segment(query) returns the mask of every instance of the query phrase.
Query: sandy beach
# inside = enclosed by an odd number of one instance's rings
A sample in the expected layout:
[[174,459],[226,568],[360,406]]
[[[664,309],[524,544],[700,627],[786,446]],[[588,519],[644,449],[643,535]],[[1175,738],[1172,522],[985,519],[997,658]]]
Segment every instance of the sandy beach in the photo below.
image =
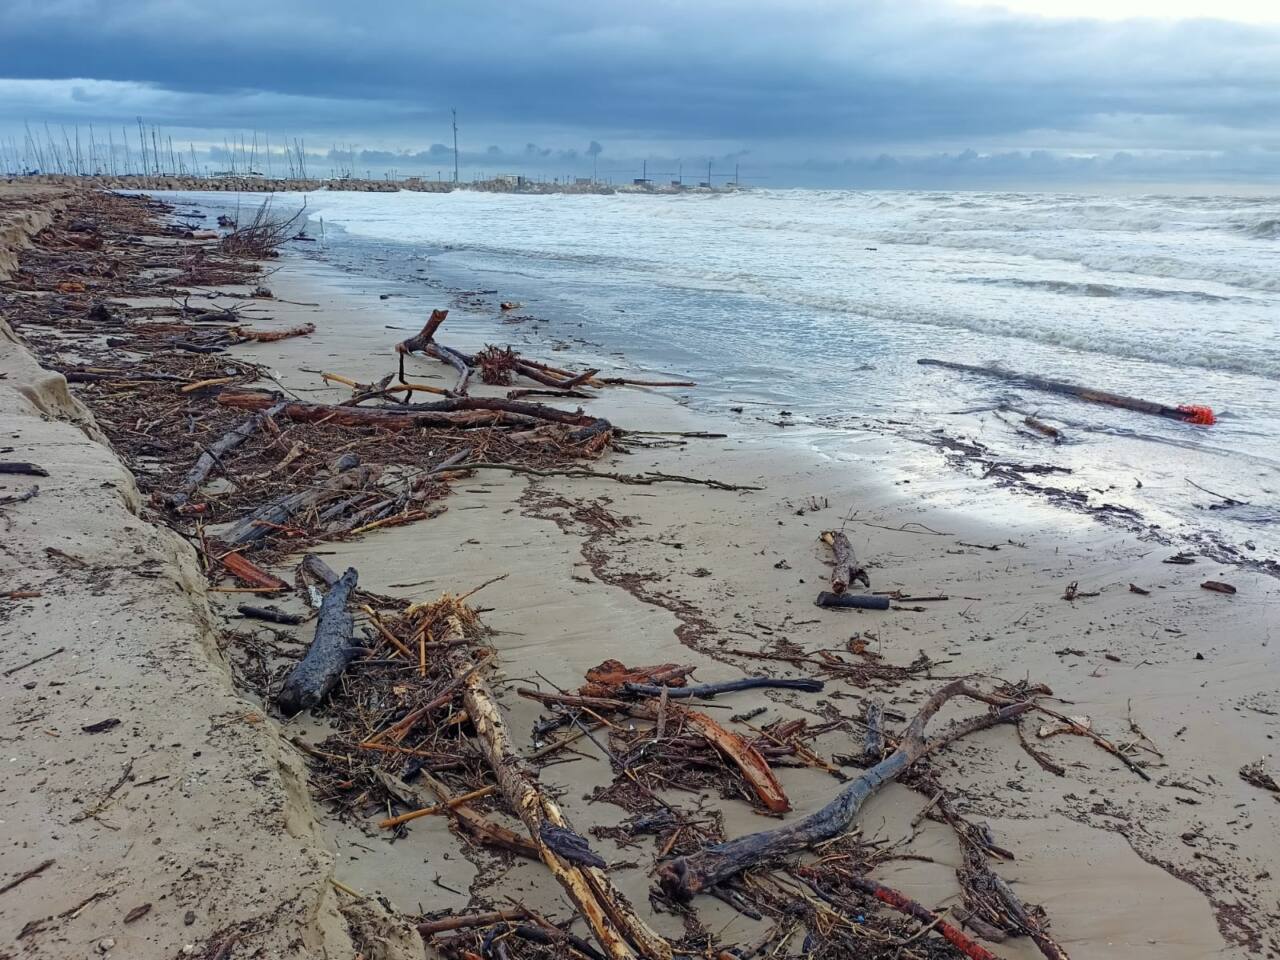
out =
[[[286,585],[260,602],[200,547],[225,529],[162,502],[211,440],[189,414],[217,408],[216,387],[174,396],[175,417],[127,423],[120,415],[127,384],[109,378],[73,385],[51,368],[86,368],[116,350],[121,367],[144,371],[161,350],[137,351],[129,339],[182,300],[146,294],[159,269],[115,276],[20,271],[97,208],[75,189],[0,187],[0,405],[7,429],[1,460],[37,463],[44,475],[0,475],[5,781],[1,788],[0,957],[465,957],[479,943],[415,930],[442,917],[518,907],[560,924],[575,913],[547,865],[478,843],[453,816],[425,816],[390,832],[377,822],[409,807],[341,790],[323,755],[358,686],[338,685],[331,704],[285,718],[274,701],[284,674],[312,640],[316,621],[269,625],[236,612],[248,600],[313,617],[294,570],[307,551],[338,572],[354,567],[366,597],[390,597],[381,617],[471,591],[492,657],[481,670],[526,758],[575,728],[530,735],[551,708],[516,691],[576,692],[601,661],[694,666],[693,684],[757,677],[823,679],[821,692],[751,689],[696,705],[767,757],[791,810],[770,817],[733,766],[686,730],[655,742],[636,776],[691,777],[688,783],[645,782],[694,827],[620,842],[626,777],[616,753],[655,725],[621,712],[564,748],[535,759],[536,781],[598,856],[635,913],[682,956],[845,956],[856,941],[872,956],[962,957],[937,931],[974,913],[956,876],[967,863],[961,823],[988,825],[990,865],[1025,904],[1043,905],[1050,940],[1074,960],[1275,956],[1280,950],[1280,804],[1265,777],[1279,777],[1275,577],[1201,557],[1170,564],[1177,551],[1083,515],[995,490],[950,507],[974,481],[947,468],[941,453],[855,432],[843,458],[825,456],[768,422],[694,412],[660,388],[600,386],[589,400],[526,399],[608,420],[620,432],[597,459],[548,452],[546,468],[647,476],[648,483],[458,467],[422,502],[423,519],[334,536],[274,531],[259,564]],[[684,912],[651,894],[656,866],[703,843],[788,824],[815,811],[860,774],[868,703],[882,706],[891,745],[930,694],[957,677],[991,690],[1044,685],[1035,702],[1075,720],[1075,730],[1034,709],[949,745],[870,798],[836,852],[943,916],[933,929],[860,898],[858,921],[810,897],[792,917],[775,910],[787,883],[762,864],[739,890],[758,915],[703,894]],[[274,390],[299,403],[341,405],[353,392],[321,372],[372,385],[397,370],[396,344],[416,334],[432,309],[449,309],[438,341],[466,354],[510,341],[499,292],[480,295],[430,289],[412,302],[288,252],[266,264],[270,298],[248,297],[258,282],[199,285],[186,301],[260,332],[315,325],[311,334],[180,355],[181,363],[231,364],[226,390]],[[813,598],[831,587],[831,553],[820,534],[845,532],[871,583],[849,591],[891,598],[888,610],[820,609]],[[253,443],[220,461],[190,502],[251,503],[265,460]],[[280,422],[279,462],[297,441],[318,461],[341,454],[336,427]],[[1003,959],[1049,956],[1043,943],[978,924],[967,931]],[[449,390],[454,368],[419,352],[404,359],[409,381]],[[524,326],[520,353],[579,373],[583,364]],[[470,806],[515,832],[527,832],[500,788]],[[101,301],[129,322],[98,330],[82,308]],[[476,705],[460,700],[437,723],[470,731]],[[209,249],[217,242],[157,235],[143,244]],[[927,480],[900,470],[903,456],[937,461]],[[511,941],[513,958],[576,949]],[[108,251],[144,249],[95,222]],[[476,376],[472,397],[506,397]],[[599,947],[581,917],[565,929]],[[974,705],[950,705],[943,719],[974,715]],[[377,429],[356,428],[351,442],[378,440]],[[378,632],[356,601],[356,627]],[[466,746],[468,776],[481,748]]]

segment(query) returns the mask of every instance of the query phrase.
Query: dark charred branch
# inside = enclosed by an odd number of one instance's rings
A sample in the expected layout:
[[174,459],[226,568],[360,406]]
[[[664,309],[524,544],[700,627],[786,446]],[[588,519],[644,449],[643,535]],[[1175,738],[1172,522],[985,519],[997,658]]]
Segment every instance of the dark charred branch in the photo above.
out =
[[954,724],[930,740],[925,738],[925,728],[943,705],[959,695],[983,699],[963,681],[953,681],[931,695],[905,730],[896,751],[844,787],[832,801],[810,816],[782,827],[737,838],[667,862],[659,868],[659,882],[669,897],[686,903],[699,893],[755,865],[799,852],[847,831],[864,803],[884,785],[896,779],[918,761],[951,742],[970,733],[1019,716],[1034,705],[1029,701],[1021,701]]
[[353,644],[354,620],[346,606],[359,577],[355,568],[349,568],[325,596],[319,611],[314,639],[303,659],[290,671],[276,699],[277,704],[285,715],[293,715],[320,702],[336,684],[348,665],[362,649]]

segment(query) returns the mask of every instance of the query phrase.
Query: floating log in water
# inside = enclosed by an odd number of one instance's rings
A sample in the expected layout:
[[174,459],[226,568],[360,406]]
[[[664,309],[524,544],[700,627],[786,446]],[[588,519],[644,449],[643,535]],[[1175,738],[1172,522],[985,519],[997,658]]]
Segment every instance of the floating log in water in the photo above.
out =
[[314,638],[303,659],[290,671],[276,699],[277,704],[286,715],[293,715],[320,702],[333,687],[360,650],[353,642],[354,618],[346,607],[359,575],[354,568],[349,568],[325,596],[320,607]]
[[994,368],[969,365],[922,357],[917,364],[935,366],[952,370],[986,376],[1028,386],[1036,389],[1073,397],[1089,402],[1097,403],[1201,425],[1211,425],[1217,421],[1211,408],[1199,405],[1181,405],[1176,407],[1031,375],[1015,373]]

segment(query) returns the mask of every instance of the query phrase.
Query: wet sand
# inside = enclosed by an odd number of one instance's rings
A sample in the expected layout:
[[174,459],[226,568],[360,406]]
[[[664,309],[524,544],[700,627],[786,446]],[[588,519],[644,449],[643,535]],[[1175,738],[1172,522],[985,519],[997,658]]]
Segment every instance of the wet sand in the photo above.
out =
[[[1279,948],[1280,803],[1237,775],[1242,765],[1274,754],[1280,715],[1273,628],[1278,581],[1209,562],[1169,566],[1170,549],[1012,494],[981,489],[938,462],[928,481],[904,480],[901,458],[935,456],[878,436],[852,434],[843,459],[820,455],[780,427],[694,414],[655,390],[606,390],[589,408],[625,429],[728,434],[711,440],[639,435],[655,445],[597,463],[597,469],[653,470],[764,487],[751,493],[679,485],[627,486],[595,479],[531,479],[487,470],[455,482],[443,516],[322,548],[331,567],[356,566],[368,590],[421,599],[468,590],[500,574],[507,578],[477,595],[500,655],[494,686],[579,686],[584,671],[610,656],[628,663],[691,662],[702,682],[753,674],[802,675],[792,664],[741,657],[785,640],[809,654],[830,650],[846,658],[855,635],[890,663],[905,665],[924,652],[935,666],[891,693],[889,707],[907,715],[946,677],[973,675],[1040,681],[1113,742],[1145,741],[1152,750],[1135,753],[1152,779],[1148,783],[1081,736],[1057,736],[1034,744],[1066,769],[1059,777],[1037,765],[1006,726],[966,739],[932,762],[962,812],[990,826],[1017,859],[999,869],[1025,901],[1045,904],[1056,937],[1076,960],[1109,957],[1242,957]],[[380,287],[334,278],[314,263],[287,257],[268,281],[278,300],[254,305],[254,326],[317,324],[314,336],[238,348],[304,399],[335,403],[350,395],[306,371],[329,370],[369,383],[394,369],[393,349],[443,297],[380,301]],[[470,894],[509,892],[560,917],[565,911],[559,889],[539,864],[511,865],[463,848],[442,822],[416,821],[405,839],[390,844],[373,829],[337,823],[318,804],[313,811],[340,884],[413,913],[466,907]],[[911,821],[928,801],[905,787],[890,786],[858,818],[864,835],[898,843],[934,862],[898,861],[879,877],[933,907],[955,905],[958,850],[951,831],[925,820],[914,838]],[[828,577],[820,531],[844,525],[877,590],[947,597],[881,613],[819,610],[811,601]],[[608,763],[587,744],[579,757],[543,770],[579,832],[620,821],[623,811],[585,796],[613,779]],[[768,718],[858,716],[867,691],[836,679],[819,695],[772,692],[722,697],[725,715],[765,705]],[[467,350],[506,339],[496,311],[500,293],[471,312],[454,307],[440,340]],[[778,770],[798,817],[819,806],[840,787],[829,775],[810,769]],[[614,876],[635,905],[647,904],[649,852],[592,840],[607,861],[639,860]],[[760,926],[705,896],[696,905],[723,944],[751,940]],[[16,821],[26,846],[0,866],[6,878],[54,853],[33,812]],[[82,521],[53,509],[27,536],[31,555],[54,535],[80,536]],[[772,825],[740,802],[714,798],[730,836]],[[81,945],[124,929],[105,913],[76,943],[44,941],[45,956],[82,956]],[[513,733],[526,745],[538,706],[507,689],[503,701]],[[318,733],[306,721],[261,723],[268,745],[244,744],[246,752],[290,751],[277,734]],[[261,849],[224,868],[233,877],[276,873],[280,852]],[[163,927],[134,942],[130,956],[171,956],[181,944]],[[412,379],[448,386],[454,374],[435,361],[414,358]],[[848,733],[836,729],[813,744],[825,758],[857,749]],[[236,800],[203,793],[193,801],[210,820],[236,812]],[[40,743],[45,762],[61,762],[83,749],[66,736]],[[77,543],[89,560],[117,570],[126,564],[103,544]],[[629,524],[602,528],[576,508],[597,504]],[[133,714],[158,724],[163,718],[155,695],[135,699]],[[992,948],[1008,958],[1038,956],[1029,940],[1011,940]],[[11,944],[21,924],[12,904],[21,887],[0,901]],[[138,859],[124,867],[130,885],[161,869]],[[21,443],[35,444],[60,424],[38,420]],[[1239,589],[1233,597],[1203,590],[1204,580],[1227,580]],[[225,713],[189,699],[193,724]],[[571,365],[572,353],[550,354],[554,317],[541,358]],[[679,922],[666,914],[652,918],[659,931],[678,934]],[[23,767],[17,782],[38,785],[39,769]],[[1098,596],[1062,599],[1070,582]],[[149,581],[149,595],[178,589]],[[183,588],[206,602],[198,582]],[[48,622],[68,616],[61,603]]]

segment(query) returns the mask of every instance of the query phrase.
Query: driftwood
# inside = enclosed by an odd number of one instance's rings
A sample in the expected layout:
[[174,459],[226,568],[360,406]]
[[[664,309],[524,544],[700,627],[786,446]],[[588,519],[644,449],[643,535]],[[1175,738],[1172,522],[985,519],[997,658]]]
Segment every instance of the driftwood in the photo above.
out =
[[664,863],[658,868],[659,882],[668,896],[685,903],[698,894],[757,864],[804,850],[847,831],[863,804],[885,784],[896,779],[918,761],[947,744],[970,733],[1019,716],[1034,705],[1022,700],[964,721],[955,722],[932,739],[925,739],[926,725],[947,702],[958,696],[986,699],[960,679],[941,688],[928,699],[900,737],[897,750],[845,786],[831,802],[810,816],[773,830],[756,833],[705,848],[699,852]]
[[856,582],[861,582],[868,590],[871,586],[868,574],[863,567],[858,563],[848,536],[842,531],[828,531],[821,534],[822,541],[832,547],[834,558],[834,564],[831,575],[832,593],[843,594],[847,588]]
[[300,326],[279,330],[269,331],[257,330],[242,326],[231,327],[227,332],[231,335],[245,341],[268,342],[275,342],[294,337],[307,336],[315,332],[316,326],[312,323],[306,323]]
[[448,310],[433,309],[431,315],[421,331],[416,335],[403,341],[396,346],[397,353],[403,355],[414,352],[423,352],[432,343],[435,332],[448,316]]
[[762,677],[749,677],[744,679],[677,687],[672,687],[640,683],[626,682],[622,685],[626,692],[651,696],[666,695],[669,699],[684,698],[710,699],[721,693],[763,688],[791,689],[812,692],[822,691],[824,685],[823,681],[814,679],[793,679]]
[[293,715],[320,702],[335,685],[348,665],[361,649],[353,644],[354,618],[346,607],[359,575],[354,568],[349,568],[325,596],[320,608],[314,638],[303,659],[289,672],[276,699],[277,704],[286,715]]
[[878,610],[888,610],[891,605],[890,597],[881,595],[863,595],[839,594],[823,591],[818,596],[815,602],[817,606],[831,608],[848,608]]
[[[725,729],[704,714],[671,705],[664,709],[662,704],[653,702],[637,703],[608,698],[546,693],[519,687],[518,695],[544,703],[591,710],[596,713],[620,712],[636,718],[666,724],[680,718],[731,760],[766,807],[773,812],[784,812],[791,808],[785,792],[760,752],[741,736]],[[675,694],[678,688],[658,688],[667,691],[668,696]]]
[[966,373],[977,374],[1023,385],[1039,390],[1072,397],[1086,401],[1197,424],[1210,425],[1217,421],[1212,411],[1208,406],[1190,405],[1172,406],[1030,375],[1016,373],[989,367],[975,366],[934,359],[919,359],[918,363]]
[[[774,813],[783,813],[791,810],[791,804],[783,788],[759,751],[741,736],[725,729],[705,714],[686,710],[681,715],[686,724],[693,727],[736,765],[767,809]],[[653,718],[661,722],[663,715],[659,707],[652,707]]]
[[281,402],[249,418],[227,433],[203,452],[176,491],[167,497],[166,501],[170,507],[180,507],[187,503],[222,457],[237,447],[260,429],[266,420],[280,412],[284,405]]
[[326,585],[326,587],[332,587],[339,579],[339,575],[321,558],[315,554],[307,553],[299,565],[300,572],[309,574]]
[[615,889],[605,872],[597,868],[568,862],[555,853],[540,837],[543,823],[567,829],[569,825],[556,803],[538,788],[535,780],[513,747],[498,706],[488,685],[478,672],[459,666],[456,673],[463,679],[464,703],[474,726],[480,747],[506,800],[529,831],[543,861],[579,911],[606,955],[616,960],[630,960],[638,955],[649,960],[672,960],[672,950],[668,943],[654,932],[632,911],[624,897]]
[[878,699],[872,699],[866,703],[864,716],[866,727],[864,742],[864,759],[871,764],[875,764],[884,759],[885,742],[884,721],[884,709],[883,702]]
[[472,371],[471,360],[462,354],[438,343],[431,343],[427,349],[427,353],[453,366],[458,372],[459,376],[453,391],[457,396],[466,396]]
[[[933,930],[945,939],[970,960],[1000,960],[997,956],[917,901],[896,890],[865,877],[852,877],[845,880],[849,885],[898,911],[926,924],[925,930]],[[858,914],[856,906],[831,895],[807,877],[800,877],[815,894],[835,907],[847,917]]]
[[229,547],[238,547],[255,541],[270,534],[276,527],[283,525],[295,515],[315,506],[344,491],[364,486],[373,476],[370,468],[355,469],[359,464],[359,457],[352,453],[346,453],[330,467],[334,476],[312,488],[289,494],[261,507],[239,521],[217,540]]
[[2,461],[0,464],[0,473],[5,474],[15,474],[46,477],[49,475],[48,471],[36,464],[28,462]]
[[[568,439],[573,442],[581,442],[613,429],[609,421],[577,411],[565,411],[542,404],[494,398],[455,397],[429,403],[407,404],[375,408],[307,403],[299,401],[285,403],[278,414],[286,419],[302,422],[322,422],[346,426],[360,427],[364,426],[395,430],[437,427],[450,428],[504,425],[527,427],[543,421],[579,428],[569,433]],[[244,409],[265,409],[274,405],[278,399],[268,391],[225,391],[217,397],[220,405]]]
[[263,570],[239,553],[232,551],[218,558],[218,560],[228,574],[252,586],[267,590],[282,591],[289,591],[289,585],[281,579]]
[[464,466],[468,470],[492,469],[543,477],[561,476],[606,479],[629,485],[650,485],[658,483],[680,483],[706,486],[710,488],[728,491],[758,491],[765,488],[759,486],[739,485],[708,478],[703,479],[652,471],[641,474],[627,474],[603,471],[596,471],[583,467],[575,467],[560,469],[544,469],[511,463],[487,462],[469,462]]
[[272,606],[262,607],[249,604],[239,604],[237,610],[242,616],[285,625],[294,625],[301,624],[306,618],[302,615],[289,613]]

